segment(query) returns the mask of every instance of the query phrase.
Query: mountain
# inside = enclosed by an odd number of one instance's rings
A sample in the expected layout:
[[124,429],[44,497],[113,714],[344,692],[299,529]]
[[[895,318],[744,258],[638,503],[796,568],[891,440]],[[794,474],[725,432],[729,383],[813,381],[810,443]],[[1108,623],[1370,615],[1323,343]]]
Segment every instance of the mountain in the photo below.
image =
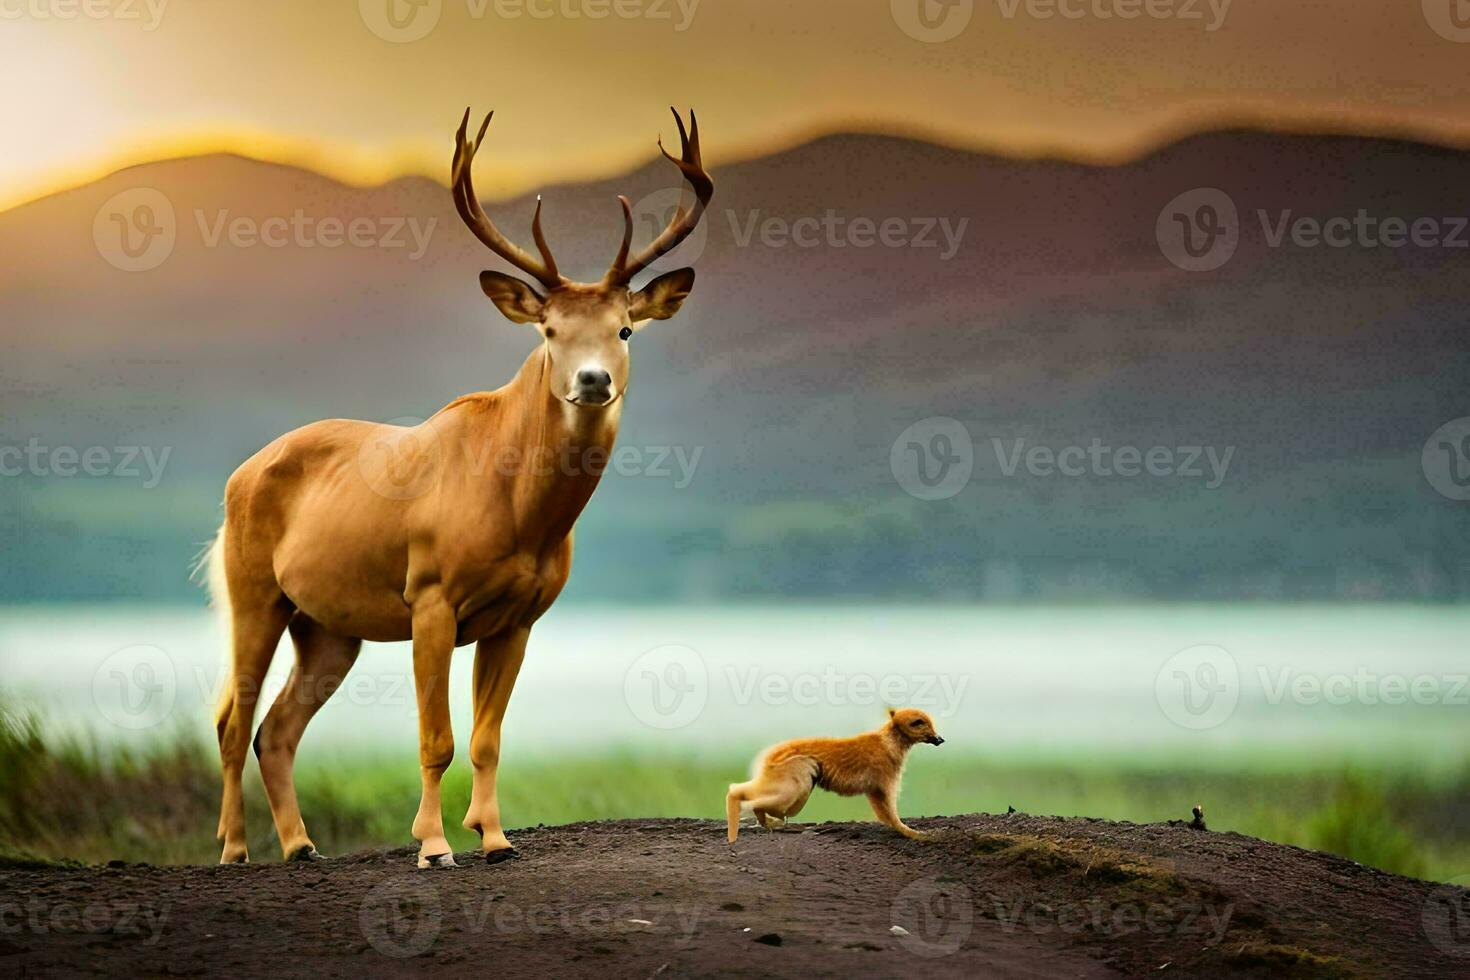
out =
[[[570,596],[588,599],[775,597],[1013,598],[1463,598],[1470,594],[1469,505],[1435,492],[1420,457],[1441,424],[1470,414],[1469,249],[1462,247],[1470,155],[1395,141],[1228,132],[1193,138],[1134,164],[1112,168],[995,158],[886,136],[836,136],[714,171],[718,189],[702,231],[662,263],[696,265],[699,282],[680,316],[638,334],[620,444],[639,450],[645,475],[609,475],[582,521]],[[217,522],[220,488],[232,467],[280,432],[321,417],[423,418],[460,393],[501,385],[535,345],[532,329],[503,321],[477,288],[478,270],[505,267],[461,226],[443,186],[418,178],[353,189],[307,171],[225,155],[156,162],[0,214],[0,533],[5,538],[0,594],[6,598],[186,598],[188,558]],[[616,193],[640,202],[640,235],[675,201],[674,168],[660,160],[616,179],[544,189],[546,231],[564,272],[582,279],[601,275],[622,232]],[[925,501],[903,490],[890,463],[899,434],[934,416],[959,420],[973,441],[973,476],[955,496]],[[1166,257],[1158,229],[1209,218],[1199,187],[1225,192],[1239,246],[1221,267],[1187,272]],[[505,232],[528,243],[533,197],[494,202],[482,179],[487,208]],[[1168,449],[1170,475],[1117,475],[1113,454]],[[895,455],[943,450],[940,423],[922,423]],[[1383,245],[1384,218],[1420,223],[1420,242]],[[1313,243],[1310,223],[1345,219],[1350,244]],[[1082,475],[1068,476],[1043,461],[1074,446]],[[94,475],[83,473],[68,451],[93,451]]]

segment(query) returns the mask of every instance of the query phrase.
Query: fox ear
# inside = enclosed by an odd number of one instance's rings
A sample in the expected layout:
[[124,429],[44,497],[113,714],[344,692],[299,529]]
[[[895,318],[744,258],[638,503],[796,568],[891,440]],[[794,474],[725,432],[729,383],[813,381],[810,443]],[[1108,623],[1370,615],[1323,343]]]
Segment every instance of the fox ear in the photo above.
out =
[[891,719],[895,717],[897,712],[897,709],[890,707],[887,710],[888,717]]

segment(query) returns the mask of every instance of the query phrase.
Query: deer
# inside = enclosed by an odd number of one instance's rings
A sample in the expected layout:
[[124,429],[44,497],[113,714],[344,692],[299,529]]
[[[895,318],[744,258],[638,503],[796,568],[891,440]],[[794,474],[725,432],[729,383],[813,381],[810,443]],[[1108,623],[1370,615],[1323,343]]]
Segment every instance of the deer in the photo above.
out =
[[[480,287],[499,312],[515,324],[533,324],[541,339],[505,386],[456,398],[417,427],[337,419],[314,422],[280,436],[239,466],[225,483],[223,520],[202,561],[214,607],[230,638],[215,722],[221,761],[220,864],[249,861],[241,780],[247,752],[253,745],[283,856],[287,861],[323,860],[304,825],[292,777],[297,748],[308,724],[353,667],[364,641],[410,641],[418,721],[421,798],[411,829],[420,869],[455,865],[443,825],[439,785],[456,751],[449,710],[449,666],[454,649],[473,643],[472,795],[462,826],[479,834],[483,859],[491,864],[519,856],[503,830],[497,792],[502,722],[534,625],[560,595],[571,569],[574,524],[595,491],[617,435],[630,370],[630,337],[652,321],[673,318],[692,289],[695,271],[686,267],[660,274],[635,291],[631,281],[694,232],[714,191],[703,163],[697,119],[691,109],[688,128],[672,108],[682,147],[677,157],[657,143],[693,193],[647,246],[630,255],[634,224],[629,198],[619,195],[624,221],[622,244],[601,280],[577,283],[561,274],[543,233],[539,195],[531,227],[539,259],[502,234],[484,211],[474,188],[471,168],[494,113],[489,112],[472,140],[468,108],[456,134],[450,184],[456,210],[474,237],[534,282],[488,269],[479,275]],[[283,633],[289,633],[296,657],[288,678],[251,738],[261,687]]]

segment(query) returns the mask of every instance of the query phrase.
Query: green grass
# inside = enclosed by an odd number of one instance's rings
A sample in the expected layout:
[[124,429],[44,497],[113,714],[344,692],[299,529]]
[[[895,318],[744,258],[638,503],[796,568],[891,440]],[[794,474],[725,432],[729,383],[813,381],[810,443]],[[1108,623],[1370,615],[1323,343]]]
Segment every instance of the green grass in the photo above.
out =
[[[1093,816],[1138,822],[1187,819],[1193,803],[1203,803],[1210,827],[1338,853],[1385,870],[1442,880],[1470,872],[1470,766],[1419,771],[1387,765],[1356,769],[1309,759],[1295,769],[1276,758],[1217,757],[1205,768],[1180,757],[1148,760],[1060,755],[998,758],[959,754],[946,750],[920,750],[908,767],[900,810],[906,816],[1006,811],[1008,804],[1028,813]],[[0,860],[210,862],[217,858],[218,763],[212,747],[185,735],[128,750],[50,734],[35,719],[0,710]],[[746,778],[747,754],[640,754],[610,750],[597,756],[543,757],[516,754],[513,746],[499,773],[502,814],[509,827],[610,818],[676,816],[721,818],[726,784]],[[348,754],[314,751],[308,743],[297,772],[299,798],[313,838],[327,854],[409,842],[408,826],[417,807],[419,786],[416,754]],[[245,774],[250,846],[255,859],[276,860],[279,854],[254,762]],[[446,775],[443,794],[451,844],[471,849],[476,838],[457,826],[470,796],[469,766],[461,757]],[[803,821],[870,819],[865,801],[817,793],[801,816]]]

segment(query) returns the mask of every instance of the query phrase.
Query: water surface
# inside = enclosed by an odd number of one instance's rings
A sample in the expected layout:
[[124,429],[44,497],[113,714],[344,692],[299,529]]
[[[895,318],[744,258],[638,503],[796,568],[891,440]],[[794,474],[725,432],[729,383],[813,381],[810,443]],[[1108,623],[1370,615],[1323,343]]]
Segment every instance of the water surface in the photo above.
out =
[[[558,606],[538,625],[504,726],[508,745],[548,752],[635,749],[747,751],[785,736],[859,731],[880,721],[885,702],[929,709],[951,745],[1003,758],[1009,753],[1179,755],[1207,764],[1249,753],[1258,760],[1315,756],[1435,765],[1458,765],[1469,733],[1470,608],[1392,606],[913,607],[830,605],[687,608]],[[0,609],[0,655],[4,687],[61,725],[89,730],[105,740],[150,738],[182,729],[206,734],[220,670],[222,634],[209,612],[172,607],[58,606]],[[367,644],[349,680],[315,719],[305,741],[316,747],[413,749],[417,734],[408,644]],[[461,648],[454,661],[450,704],[461,745],[469,730],[473,648]],[[293,658],[284,640],[265,686],[278,691]]]

